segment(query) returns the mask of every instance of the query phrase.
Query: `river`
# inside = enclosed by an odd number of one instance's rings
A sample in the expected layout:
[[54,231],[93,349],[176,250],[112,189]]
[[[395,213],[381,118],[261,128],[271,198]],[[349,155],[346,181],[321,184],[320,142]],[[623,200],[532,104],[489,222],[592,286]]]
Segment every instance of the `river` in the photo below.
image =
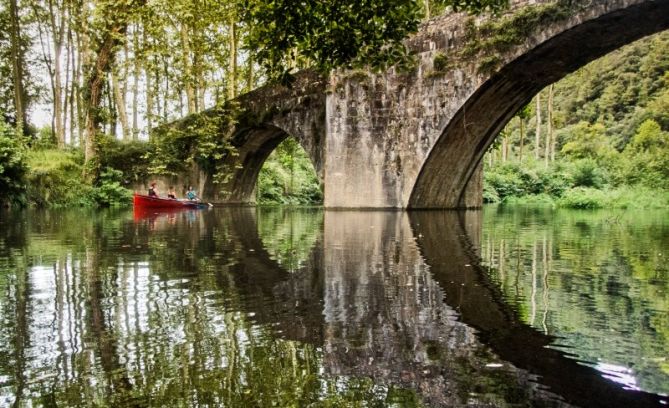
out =
[[669,211],[574,211],[512,207],[486,207],[483,211],[451,212],[339,211],[243,207],[167,213],[134,213],[130,211],[29,211],[0,213],[0,406],[338,407],[343,406],[395,407],[508,406],[564,407],[663,406],[669,401]]

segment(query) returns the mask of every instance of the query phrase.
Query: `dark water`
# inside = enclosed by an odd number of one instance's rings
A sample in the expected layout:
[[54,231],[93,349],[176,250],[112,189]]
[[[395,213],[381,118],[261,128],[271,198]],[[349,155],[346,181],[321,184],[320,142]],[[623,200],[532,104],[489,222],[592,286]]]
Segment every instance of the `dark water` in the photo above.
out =
[[483,212],[454,213],[346,212],[241,208],[151,215],[128,212],[29,212],[0,214],[0,406],[226,406],[230,407],[449,406],[663,406],[669,392],[669,212],[578,212],[487,209]]

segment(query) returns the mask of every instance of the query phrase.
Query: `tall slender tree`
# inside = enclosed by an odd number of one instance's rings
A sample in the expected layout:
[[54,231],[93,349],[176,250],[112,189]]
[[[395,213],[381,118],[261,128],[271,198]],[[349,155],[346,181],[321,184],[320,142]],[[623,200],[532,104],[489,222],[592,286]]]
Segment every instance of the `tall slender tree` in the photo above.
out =
[[27,98],[24,86],[24,68],[25,60],[24,49],[22,45],[21,24],[18,9],[17,0],[9,0],[10,41],[11,54],[12,58],[12,72],[14,92],[14,105],[16,117],[16,126],[18,134],[22,134],[26,123]]
[[542,122],[541,115],[541,91],[536,96],[536,109],[535,114],[536,120],[535,143],[535,159],[538,160],[540,159],[540,153],[541,131],[541,126]]

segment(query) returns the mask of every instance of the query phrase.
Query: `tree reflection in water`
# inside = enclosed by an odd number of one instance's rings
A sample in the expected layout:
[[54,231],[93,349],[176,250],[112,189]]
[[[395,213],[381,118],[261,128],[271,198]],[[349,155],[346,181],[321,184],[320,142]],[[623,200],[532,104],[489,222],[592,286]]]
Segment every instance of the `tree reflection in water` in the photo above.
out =
[[[435,215],[396,213],[263,210],[240,208],[142,215],[133,220],[130,214],[110,212],[86,215],[64,212],[33,212],[0,219],[9,227],[0,232],[0,311],[0,405],[237,406],[334,406],[358,404],[377,406],[531,405],[562,406],[584,397],[577,392],[563,388],[551,378],[537,380],[533,374],[547,367],[511,355],[519,346],[517,335],[528,336],[531,351],[542,352],[550,339],[522,322],[525,316],[504,304],[501,293],[476,264],[480,219]],[[578,366],[553,349],[547,356],[569,367]],[[543,382],[563,395],[559,398],[545,390]]]

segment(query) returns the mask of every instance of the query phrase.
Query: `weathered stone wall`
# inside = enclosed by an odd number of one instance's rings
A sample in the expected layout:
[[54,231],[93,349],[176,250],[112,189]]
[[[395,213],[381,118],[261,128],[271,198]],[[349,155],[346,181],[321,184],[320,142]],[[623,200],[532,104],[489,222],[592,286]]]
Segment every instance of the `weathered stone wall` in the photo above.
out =
[[[539,90],[599,56],[641,37],[667,28],[669,24],[669,1],[593,0],[579,7],[573,15],[536,28],[525,40],[493,55],[463,56],[462,52],[471,40],[467,25],[485,23],[485,18],[474,19],[458,13],[430,20],[407,44],[417,57],[417,66],[408,73],[394,69],[375,75],[358,72],[337,73],[331,77],[327,102],[327,131],[325,173],[325,206],[330,207],[460,208],[481,206],[481,173],[479,167],[483,155],[497,134],[521,106],[527,103]],[[434,63],[436,55],[449,57],[448,68],[436,68]],[[511,13],[525,6],[551,2],[516,1]],[[481,69],[484,60],[497,62],[490,70]]]

